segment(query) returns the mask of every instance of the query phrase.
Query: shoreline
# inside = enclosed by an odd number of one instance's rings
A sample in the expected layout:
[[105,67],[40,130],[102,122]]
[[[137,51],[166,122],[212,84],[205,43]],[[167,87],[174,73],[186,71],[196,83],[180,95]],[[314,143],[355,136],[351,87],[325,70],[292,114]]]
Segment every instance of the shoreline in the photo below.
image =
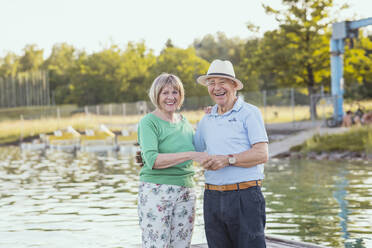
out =
[[[276,124],[270,124],[266,126],[267,131],[269,138],[269,150],[270,158],[275,158],[277,159],[286,158],[320,160],[326,160],[337,161],[341,160],[354,161],[372,161],[372,153],[368,153],[367,151],[357,152],[344,150],[340,151],[305,152],[307,153],[296,151],[290,149],[301,144],[315,135],[336,134],[347,132],[350,128],[337,127],[339,128],[330,128],[322,127],[322,122],[301,122],[293,126],[293,123],[282,124],[284,123]],[[32,136],[28,136],[18,140],[0,143],[0,147],[11,146],[19,146],[23,143],[31,143],[40,140],[40,135],[34,135]],[[116,131],[112,131],[117,135],[121,132]],[[46,133],[47,136],[53,133]],[[84,134],[84,132],[79,132],[80,134]]]
[[322,152],[318,153],[319,152],[306,152],[308,153],[294,152],[289,151],[277,155],[272,158],[280,159],[284,158],[295,159],[304,159],[317,160],[322,161],[320,160],[339,161],[372,161],[372,153],[361,152],[347,151]]

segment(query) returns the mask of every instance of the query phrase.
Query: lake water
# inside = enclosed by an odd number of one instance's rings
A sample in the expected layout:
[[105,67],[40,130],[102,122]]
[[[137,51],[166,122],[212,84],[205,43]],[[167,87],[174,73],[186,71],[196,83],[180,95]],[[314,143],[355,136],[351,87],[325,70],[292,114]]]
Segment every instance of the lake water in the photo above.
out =
[[[134,147],[128,147],[120,153],[105,154],[79,153],[75,154],[55,151],[37,152],[22,152],[16,147],[0,147],[0,247],[10,248],[53,247],[87,248],[98,247],[102,248],[135,247],[141,242],[137,216],[136,200],[139,167],[133,164]],[[267,204],[267,234],[278,237],[320,244],[331,247],[372,247],[372,162],[342,162],[295,160],[273,160],[265,165],[265,179],[263,189]],[[203,172],[198,168],[196,178],[198,195],[196,224],[192,243],[205,243],[202,214]]]

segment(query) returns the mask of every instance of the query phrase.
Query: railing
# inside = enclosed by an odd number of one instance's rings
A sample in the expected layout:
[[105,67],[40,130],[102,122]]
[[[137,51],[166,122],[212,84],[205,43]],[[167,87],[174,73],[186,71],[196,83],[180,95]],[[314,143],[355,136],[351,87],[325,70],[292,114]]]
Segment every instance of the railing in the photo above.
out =
[[[254,92],[245,92],[239,93],[239,97],[243,98],[247,102],[259,107],[262,113],[265,122],[293,122],[305,120],[310,120],[310,106],[312,100],[316,103],[318,117],[325,119],[333,114],[333,103],[334,99],[321,93],[309,97],[305,88],[289,88],[283,89]],[[132,103],[121,103],[103,104],[80,107],[73,105],[47,106],[40,106],[0,109],[0,120],[11,119],[33,119],[70,117],[77,114],[84,115],[124,116],[141,115],[152,111],[154,107],[150,101],[139,101]],[[214,104],[209,96],[201,97],[186,97],[183,105],[181,111],[184,112],[202,110],[205,106],[210,106]]]

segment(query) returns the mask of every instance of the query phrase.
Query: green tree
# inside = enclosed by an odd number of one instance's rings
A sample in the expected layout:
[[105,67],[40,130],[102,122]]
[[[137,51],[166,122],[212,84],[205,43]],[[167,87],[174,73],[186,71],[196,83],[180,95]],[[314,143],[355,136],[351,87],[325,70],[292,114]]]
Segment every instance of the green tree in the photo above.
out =
[[147,49],[144,43],[141,42],[136,44],[132,43],[128,43],[127,47],[122,56],[125,73],[124,79],[121,86],[120,91],[119,101],[124,102],[130,102],[147,99],[147,93],[153,79],[151,76],[151,70],[152,66],[156,63],[156,58],[152,50]]
[[[264,6],[267,13],[275,15],[280,25],[278,30],[265,33],[264,42],[264,47],[262,48],[263,58],[263,69],[271,71],[275,76],[275,81],[282,86],[306,86],[310,96],[316,93],[317,85],[324,84],[329,84],[330,53],[329,52],[329,30],[326,28],[331,21],[330,15],[333,5],[333,0],[282,0],[283,5],[285,6],[285,10],[275,10],[268,6]],[[316,102],[312,101],[310,108],[311,117],[316,117]]]
[[72,80],[72,87],[70,87],[75,102],[80,105],[91,105],[105,103],[115,102],[118,96],[122,75],[123,77],[123,69],[120,49],[115,46],[108,48],[88,56],[82,55],[79,60]]
[[[237,77],[243,82],[244,86],[243,91],[249,92],[250,91],[257,91],[261,89],[271,89],[276,88],[276,85],[272,83],[274,80],[273,73],[270,71],[265,71],[262,65],[264,58],[261,57],[263,53],[260,49],[262,45],[263,39],[257,38],[250,38],[246,43],[242,55],[242,59],[238,65],[234,66]],[[266,64],[270,61],[265,61]]]
[[197,55],[206,60],[211,62],[215,59],[226,59],[231,61],[235,65],[239,64],[241,60],[241,55],[244,48],[245,41],[237,37],[232,38],[228,38],[223,32],[217,32],[216,35],[209,34],[205,35],[202,39],[195,39],[193,43]]
[[355,99],[370,98],[372,97],[372,37],[365,37],[361,31],[359,37],[354,44],[353,48],[345,47],[344,66],[345,95],[345,97],[350,97]]
[[44,63],[43,67],[48,71],[50,87],[50,91],[54,100],[54,102],[58,104],[67,103],[67,98],[70,92],[69,85],[71,84],[71,80],[74,66],[78,56],[76,49],[72,46],[65,43],[61,43],[53,46],[51,54],[48,58]]
[[146,82],[148,75],[148,69],[155,60],[150,50],[148,53],[144,43],[134,44],[129,42],[125,51],[121,50],[117,45],[112,45],[111,47],[90,55],[81,53],[75,64],[74,71],[72,77],[72,82],[70,86],[71,96],[69,100],[80,105],[91,105],[104,103],[136,101],[143,97],[148,89],[143,87]]
[[160,55],[158,56],[157,61],[154,65],[151,70],[151,78],[152,80],[160,74],[164,72],[176,74],[180,78],[184,85],[185,91],[187,96],[203,96],[208,95],[207,90],[202,86],[196,83],[196,79],[198,76],[206,73],[209,67],[209,63],[203,59],[197,56],[194,48],[190,47],[191,48],[183,49],[174,47],[170,47],[164,49]]
[[19,60],[20,66],[20,70],[23,71],[35,71],[40,69],[44,62],[43,53],[43,49],[39,49],[38,50],[37,45],[33,44],[32,45],[28,45],[23,49],[24,53],[20,58]]
[[167,39],[165,46],[166,48],[173,47],[174,47],[174,45],[171,39],[169,39],[171,38]]
[[8,52],[5,56],[5,57],[0,59],[0,77],[8,77],[15,76],[20,68],[19,61],[19,56],[11,52]]

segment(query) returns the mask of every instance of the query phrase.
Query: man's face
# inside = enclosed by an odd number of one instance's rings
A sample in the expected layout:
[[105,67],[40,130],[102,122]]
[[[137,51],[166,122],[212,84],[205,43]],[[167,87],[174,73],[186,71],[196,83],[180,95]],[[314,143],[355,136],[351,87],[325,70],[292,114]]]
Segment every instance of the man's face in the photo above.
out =
[[225,107],[229,104],[233,102],[236,97],[236,90],[237,86],[236,83],[229,79],[217,77],[213,77],[215,78],[209,78],[207,81],[208,91],[213,101],[221,107]]

